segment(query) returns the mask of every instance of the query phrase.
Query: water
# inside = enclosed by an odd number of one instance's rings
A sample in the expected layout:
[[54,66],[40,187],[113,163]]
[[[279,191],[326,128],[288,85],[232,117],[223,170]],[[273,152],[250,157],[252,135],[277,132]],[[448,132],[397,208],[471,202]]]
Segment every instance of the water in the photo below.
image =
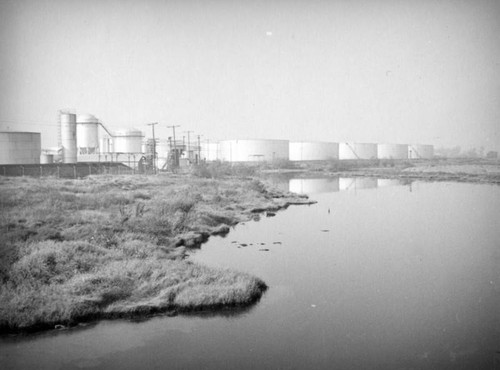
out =
[[213,238],[190,258],[201,263],[249,272],[263,278],[270,287],[260,302],[247,310],[199,316],[157,317],[143,322],[103,321],[86,328],[0,339],[0,368],[96,368],[243,369],[247,368],[278,369],[374,369],[443,369],[500,368],[500,328],[499,324],[500,262],[500,186],[442,183],[415,183],[403,186],[394,181],[367,179],[294,179],[288,183],[291,190],[308,192],[319,203],[311,206],[293,206],[273,217],[239,225],[225,238]]

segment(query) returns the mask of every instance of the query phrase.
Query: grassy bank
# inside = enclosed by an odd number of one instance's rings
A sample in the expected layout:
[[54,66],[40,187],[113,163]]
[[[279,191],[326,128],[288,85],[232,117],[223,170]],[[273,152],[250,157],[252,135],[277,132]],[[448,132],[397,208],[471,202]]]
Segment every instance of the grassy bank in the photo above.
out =
[[232,271],[207,268],[184,260],[186,248],[196,247],[211,235],[227,233],[232,225],[255,216],[258,211],[280,209],[296,203],[307,203],[306,199],[272,190],[259,181],[248,178],[234,178],[229,175],[216,179],[203,178],[188,175],[130,176],[98,176],[69,181],[50,178],[0,178],[0,281],[0,331],[7,332],[22,330],[52,328],[57,325],[69,325],[90,319],[128,316],[161,312],[178,312],[230,306],[248,305],[258,299],[267,287],[264,282],[253,276]]

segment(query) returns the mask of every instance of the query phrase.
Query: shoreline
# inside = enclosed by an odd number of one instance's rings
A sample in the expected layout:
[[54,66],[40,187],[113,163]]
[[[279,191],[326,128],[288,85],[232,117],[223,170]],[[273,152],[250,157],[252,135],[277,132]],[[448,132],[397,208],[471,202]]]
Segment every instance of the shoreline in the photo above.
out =
[[250,306],[258,301],[267,288],[266,283],[254,276],[235,271],[209,268],[186,260],[186,248],[196,248],[212,235],[226,235],[235,224],[257,218],[262,212],[275,212],[294,204],[313,204],[306,197],[277,190],[254,178],[228,177],[213,179],[168,174],[154,177],[98,175],[81,180],[70,180],[47,178],[0,178],[0,185],[2,189],[0,201],[3,217],[0,225],[5,238],[1,249],[0,334],[31,332],[77,326],[81,323],[103,319],[124,318],[143,318],[159,314],[170,316],[182,313],[225,310]]

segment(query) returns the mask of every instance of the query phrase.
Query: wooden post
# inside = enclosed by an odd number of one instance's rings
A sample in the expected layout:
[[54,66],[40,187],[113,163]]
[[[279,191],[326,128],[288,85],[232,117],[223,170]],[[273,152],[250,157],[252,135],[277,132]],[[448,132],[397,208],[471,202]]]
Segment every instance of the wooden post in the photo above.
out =
[[76,168],[76,165],[73,165],[74,180],[75,179],[77,178]]
[[60,178],[60,167],[58,164],[57,169],[57,177]]

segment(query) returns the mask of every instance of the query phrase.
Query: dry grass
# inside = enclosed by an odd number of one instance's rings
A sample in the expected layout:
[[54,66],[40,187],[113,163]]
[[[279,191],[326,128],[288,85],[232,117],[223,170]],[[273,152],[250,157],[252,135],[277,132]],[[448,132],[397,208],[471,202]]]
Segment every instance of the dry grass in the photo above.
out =
[[259,298],[266,287],[262,281],[246,274],[203,267],[185,261],[185,246],[196,246],[212,234],[228,232],[230,226],[249,218],[254,209],[276,209],[284,207],[289,203],[304,200],[269,190],[257,180],[225,178],[215,180],[195,177],[194,176],[98,176],[73,181],[54,179],[0,178],[0,230],[2,237],[0,244],[0,331],[47,328],[59,324],[66,325],[91,318],[123,316],[174,310],[180,311],[248,304]]

